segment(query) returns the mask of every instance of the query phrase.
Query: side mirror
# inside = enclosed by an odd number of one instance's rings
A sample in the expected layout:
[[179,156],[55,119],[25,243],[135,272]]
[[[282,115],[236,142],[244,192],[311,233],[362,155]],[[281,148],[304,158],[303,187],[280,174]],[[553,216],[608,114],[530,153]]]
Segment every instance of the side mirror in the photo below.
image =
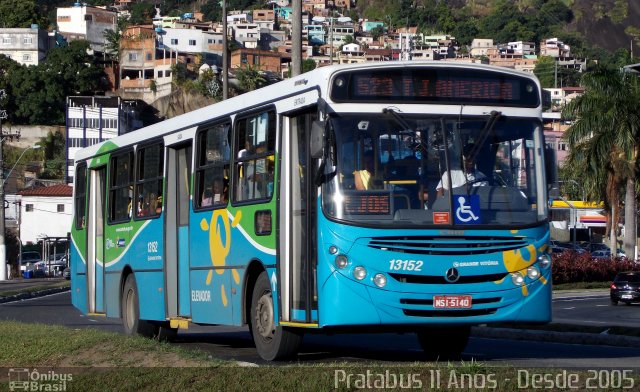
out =
[[322,157],[323,153],[324,137],[325,123],[322,121],[314,121],[311,128],[310,141],[310,154],[312,158],[317,159]]

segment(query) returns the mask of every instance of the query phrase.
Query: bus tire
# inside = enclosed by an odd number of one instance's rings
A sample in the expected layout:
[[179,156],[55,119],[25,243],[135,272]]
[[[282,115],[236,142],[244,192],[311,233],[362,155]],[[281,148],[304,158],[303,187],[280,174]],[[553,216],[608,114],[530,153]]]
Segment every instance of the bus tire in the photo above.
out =
[[255,284],[252,297],[250,315],[250,326],[252,337],[258,353],[262,359],[271,361],[289,358],[296,355],[302,340],[302,334],[298,331],[275,325],[275,320],[276,316],[274,310],[272,293],[267,272],[263,271],[259,276]]
[[127,276],[123,289],[121,300],[122,315],[124,330],[127,335],[138,335],[146,337],[153,337],[155,333],[155,326],[151,322],[140,319],[139,304],[139,297],[136,282],[133,273]]
[[417,332],[418,341],[425,353],[430,359],[441,360],[452,360],[459,359],[461,355],[468,343],[470,335],[471,326],[451,326],[447,327],[441,327],[425,328]]

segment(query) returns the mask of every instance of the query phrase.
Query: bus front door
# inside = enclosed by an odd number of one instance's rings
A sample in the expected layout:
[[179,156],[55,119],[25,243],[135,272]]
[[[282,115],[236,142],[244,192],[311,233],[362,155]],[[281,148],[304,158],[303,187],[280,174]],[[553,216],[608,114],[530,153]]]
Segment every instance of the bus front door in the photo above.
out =
[[88,313],[105,313],[104,298],[104,228],[105,206],[106,184],[106,166],[90,172],[89,209],[88,221],[87,264],[87,273]]
[[177,147],[168,147],[167,174],[167,187],[165,204],[166,218],[166,240],[165,277],[167,317],[171,318],[178,317],[187,317],[191,315],[190,300],[189,265],[189,225],[191,162],[192,146],[183,144]]
[[282,321],[299,324],[316,325],[318,321],[317,306],[316,257],[317,251],[315,222],[316,218],[317,189],[314,184],[313,169],[309,155],[309,136],[311,125],[316,118],[316,108],[283,118],[286,128],[283,144],[280,190],[280,214],[286,214],[279,219],[285,225],[280,232],[279,245],[282,255],[279,259],[279,264],[282,316]]

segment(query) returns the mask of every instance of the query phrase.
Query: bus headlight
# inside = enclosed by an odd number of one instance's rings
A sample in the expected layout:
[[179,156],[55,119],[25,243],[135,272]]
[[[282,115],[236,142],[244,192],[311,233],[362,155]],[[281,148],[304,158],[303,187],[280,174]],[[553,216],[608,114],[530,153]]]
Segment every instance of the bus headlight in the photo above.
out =
[[379,287],[382,288],[386,285],[387,281],[387,279],[385,275],[381,273],[379,273],[375,275],[373,279],[374,284]]
[[332,255],[337,253],[338,252],[338,248],[334,245],[331,245],[328,249],[329,253],[332,254]]
[[537,267],[533,266],[532,266],[527,269],[527,276],[531,279],[536,279],[540,276],[540,272]]
[[362,280],[366,277],[367,273],[367,272],[365,268],[361,266],[358,266],[354,268],[353,272],[353,276],[358,280]]
[[514,272],[516,273],[512,273],[512,282],[517,286],[522,286],[524,283],[524,279],[523,275],[519,272]]
[[335,258],[334,262],[337,268],[338,267],[340,269],[344,269],[347,265],[348,264],[348,260],[346,256],[344,255],[339,255]]
[[551,264],[551,257],[545,253],[538,258],[539,265],[543,268],[548,268]]

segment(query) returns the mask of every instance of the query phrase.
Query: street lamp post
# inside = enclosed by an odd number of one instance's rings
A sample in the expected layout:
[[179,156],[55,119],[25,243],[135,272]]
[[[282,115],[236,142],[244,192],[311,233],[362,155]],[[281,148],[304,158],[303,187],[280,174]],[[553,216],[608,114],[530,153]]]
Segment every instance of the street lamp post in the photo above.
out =
[[[3,203],[0,207],[0,281],[4,281],[7,280],[7,267],[6,256],[5,233],[5,211],[4,207],[5,201],[4,187],[6,180],[2,169],[3,161],[3,155],[2,151],[3,141],[4,140],[0,139],[0,203]],[[33,145],[25,149],[16,161],[6,177],[9,178],[14,169],[20,160],[28,150],[41,148],[37,145]],[[1,123],[3,117],[0,112],[0,138],[3,138]]]

